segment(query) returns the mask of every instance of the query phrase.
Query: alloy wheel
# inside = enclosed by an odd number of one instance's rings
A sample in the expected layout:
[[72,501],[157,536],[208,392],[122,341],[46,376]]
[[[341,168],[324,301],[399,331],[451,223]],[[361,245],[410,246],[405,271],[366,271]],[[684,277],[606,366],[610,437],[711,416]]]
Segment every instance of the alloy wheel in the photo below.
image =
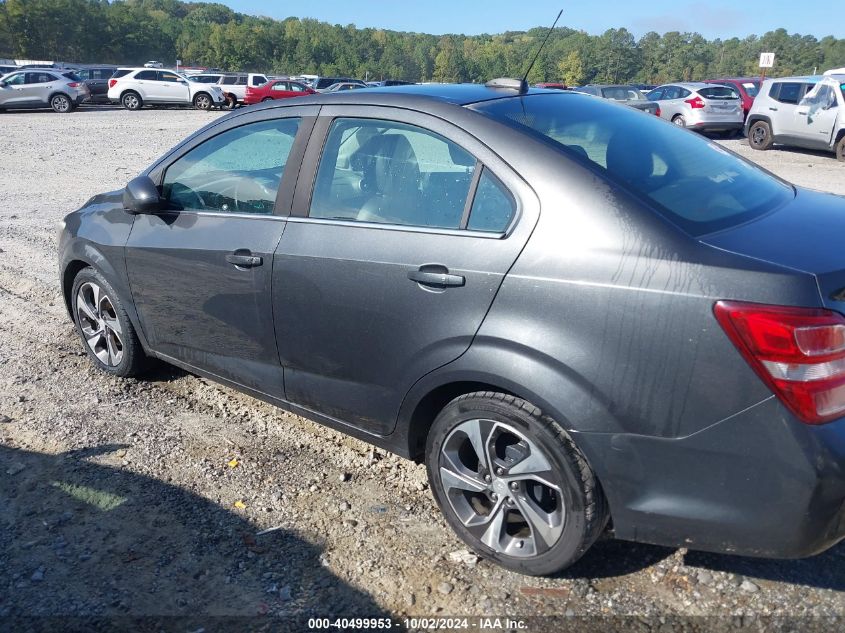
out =
[[51,105],[55,111],[62,113],[68,112],[71,106],[70,101],[66,96],[62,95],[57,95],[53,97]]
[[510,425],[492,420],[474,419],[463,422],[453,429],[443,444],[439,458],[439,476],[451,509],[468,531],[484,545],[501,554],[516,557],[528,557],[542,554],[554,546],[563,532],[565,513],[560,475],[555,471],[539,446]]
[[124,353],[123,332],[112,301],[98,284],[91,282],[86,282],[79,287],[76,298],[76,309],[77,319],[87,345],[100,362],[110,367],[117,367],[122,362]]
[[210,109],[211,105],[211,101],[207,96],[203,95],[198,95],[195,100],[195,106],[200,109],[205,110]]
[[752,134],[752,141],[754,144],[759,146],[764,144],[766,140],[767,136],[766,130],[762,126],[758,126],[753,129]]
[[138,109],[140,104],[139,100],[137,96],[133,94],[127,94],[123,99],[123,103],[126,108],[132,110]]

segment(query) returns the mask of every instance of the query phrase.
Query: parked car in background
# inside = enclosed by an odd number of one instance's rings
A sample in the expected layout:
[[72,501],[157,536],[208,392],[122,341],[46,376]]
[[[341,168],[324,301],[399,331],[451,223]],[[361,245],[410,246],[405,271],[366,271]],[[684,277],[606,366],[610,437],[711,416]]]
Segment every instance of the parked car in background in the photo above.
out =
[[703,132],[735,132],[742,129],[744,120],[741,101],[738,93],[732,87],[695,82],[684,82],[659,86],[645,96],[648,100],[657,102],[660,107],[661,117],[670,121],[679,126]]
[[765,80],[749,114],[745,125],[750,147],[759,150],[767,150],[775,143],[816,150],[833,151],[839,161],[845,161],[845,74],[840,75],[791,77]]
[[742,101],[743,115],[747,117],[760,88],[760,77],[756,78],[727,78],[704,80],[704,83],[723,85],[729,86],[735,89],[739,95]]
[[366,86],[371,87],[388,87],[406,85],[412,85],[415,83],[402,80],[389,80],[372,81],[366,82]]
[[535,87],[540,88],[547,89],[551,89],[566,90],[570,89],[565,83],[545,82],[542,82],[535,84]]
[[0,109],[49,107],[60,113],[69,113],[90,97],[90,93],[84,82],[76,74],[71,71],[32,68],[13,72],[4,76],[0,82]]
[[191,81],[185,76],[173,71],[147,68],[136,68],[132,69],[120,69],[109,81],[108,97],[110,101],[122,104],[127,110],[138,110],[145,105],[182,104],[189,104],[199,109],[207,110],[215,106],[222,106],[225,102],[222,90],[217,86]]
[[365,84],[349,82],[339,82],[331,85],[321,92],[328,93],[332,93],[366,88],[369,87]]
[[621,103],[654,115],[660,116],[661,112],[658,103],[646,99],[636,86],[628,85],[594,84],[589,84],[579,88],[579,92],[589,94]]
[[164,64],[162,62],[156,61],[149,61],[144,64],[145,69],[146,68],[151,68],[160,69],[164,68]]
[[284,99],[305,96],[317,93],[300,81],[281,80],[272,80],[260,86],[255,87],[251,86],[247,87],[244,103],[247,105],[278,99]]
[[218,119],[166,153],[122,190],[101,193],[64,219],[58,250],[59,289],[92,366],[111,376],[139,376],[148,358],[160,359],[426,464],[431,490],[448,523],[472,550],[523,574],[553,574],[580,558],[611,523],[614,537],[666,546],[766,557],[807,557],[831,547],[845,537],[845,296],[841,236],[845,230],[845,199],[792,186],[710,141],[628,108],[569,91],[521,91],[519,79],[494,85],[430,85],[363,90],[263,104]]
[[8,65],[0,65],[0,77],[1,77],[6,74],[10,73],[16,70],[18,70],[18,66]]
[[256,73],[200,73],[189,78],[191,80],[220,87],[226,100],[226,107],[232,108],[240,104],[246,103],[246,96],[248,89],[265,85],[268,81],[267,75]]
[[334,84],[339,83],[354,83],[359,85],[362,87],[367,87],[366,83],[360,80],[350,78],[336,77],[317,77],[311,84],[311,88],[318,92],[322,92],[324,91]]
[[79,69],[75,71],[88,88],[91,96],[91,101],[100,102],[108,102],[108,82],[118,68],[115,66],[92,66]]

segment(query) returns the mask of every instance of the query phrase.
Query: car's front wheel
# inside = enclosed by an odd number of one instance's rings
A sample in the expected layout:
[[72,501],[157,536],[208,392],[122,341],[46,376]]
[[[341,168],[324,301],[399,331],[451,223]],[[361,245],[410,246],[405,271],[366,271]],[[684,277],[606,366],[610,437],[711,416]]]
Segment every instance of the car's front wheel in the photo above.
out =
[[193,102],[194,107],[201,110],[210,110],[213,104],[211,97],[205,93],[199,93],[194,97]]
[[51,98],[50,103],[52,109],[58,113],[68,113],[74,110],[74,105],[69,97],[64,94],[56,94]]
[[533,405],[513,396],[492,392],[478,392],[462,396],[449,403],[438,416],[429,432],[426,457],[429,481],[436,500],[447,520],[461,539],[479,554],[517,572],[532,575],[551,574],[571,565],[590,547],[605,526],[607,514],[603,493],[586,459],[563,428]]
[[771,128],[767,122],[763,121],[757,121],[750,127],[748,135],[748,140],[750,147],[756,150],[766,150],[770,149],[773,143]]
[[138,375],[144,367],[146,359],[134,328],[113,288],[99,272],[92,268],[85,268],[76,275],[72,291],[72,310],[77,331],[88,356],[100,370],[113,375],[125,377]]

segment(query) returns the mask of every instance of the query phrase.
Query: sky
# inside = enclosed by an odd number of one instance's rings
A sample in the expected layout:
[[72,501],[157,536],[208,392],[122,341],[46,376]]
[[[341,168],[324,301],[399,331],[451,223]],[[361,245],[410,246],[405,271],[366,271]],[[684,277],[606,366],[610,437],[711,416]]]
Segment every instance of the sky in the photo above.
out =
[[829,35],[845,39],[845,19],[830,19],[838,13],[833,8],[836,2],[797,2],[793,0],[714,0],[710,1],[690,0],[608,0],[573,2],[558,0],[486,0],[480,2],[464,0],[291,0],[272,1],[250,0],[222,0],[236,11],[282,19],[288,17],[311,17],[334,24],[354,24],[360,27],[372,27],[437,34],[451,33],[474,34],[521,30],[542,25],[550,25],[559,10],[565,9],[559,25],[599,34],[610,28],[627,27],[637,38],[652,30],[661,33],[674,30],[699,32],[708,39],[742,37],[784,27],[791,33],[821,37]]

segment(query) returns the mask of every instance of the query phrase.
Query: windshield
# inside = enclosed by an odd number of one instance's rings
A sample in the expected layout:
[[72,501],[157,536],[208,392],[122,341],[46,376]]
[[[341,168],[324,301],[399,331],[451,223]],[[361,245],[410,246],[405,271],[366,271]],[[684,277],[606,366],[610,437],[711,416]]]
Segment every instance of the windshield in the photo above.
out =
[[484,102],[473,108],[510,126],[524,131],[562,150],[573,159],[586,164],[646,200],[665,217],[692,235],[697,236],[717,231],[751,220],[776,208],[792,198],[795,193],[790,186],[699,135],[680,129],[656,117],[646,116],[632,108],[622,108],[584,96],[563,93],[530,95]]
[[620,101],[633,100],[645,100],[645,98],[637,89],[630,87],[618,86],[616,87],[602,88],[601,91],[602,96],[607,99]]
[[703,97],[709,99],[716,99],[720,100],[731,99],[739,99],[739,95],[733,87],[723,86],[712,86],[696,90]]

